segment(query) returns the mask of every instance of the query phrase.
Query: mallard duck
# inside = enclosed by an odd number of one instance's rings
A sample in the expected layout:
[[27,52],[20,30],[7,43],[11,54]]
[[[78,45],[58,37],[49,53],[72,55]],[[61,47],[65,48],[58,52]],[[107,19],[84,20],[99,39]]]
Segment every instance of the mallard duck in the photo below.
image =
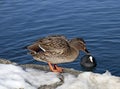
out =
[[47,62],[51,71],[56,72],[62,72],[63,70],[62,68],[57,66],[56,64],[61,63],[71,62],[75,60],[78,56],[79,55],[79,51],[83,51],[87,54],[89,53],[86,47],[85,41],[81,38],[74,38],[70,40],[68,40],[65,36],[61,35],[58,35],[54,36],[48,36],[40,39],[31,45],[26,48],[31,52],[29,52],[33,57],[34,59],[38,61]]

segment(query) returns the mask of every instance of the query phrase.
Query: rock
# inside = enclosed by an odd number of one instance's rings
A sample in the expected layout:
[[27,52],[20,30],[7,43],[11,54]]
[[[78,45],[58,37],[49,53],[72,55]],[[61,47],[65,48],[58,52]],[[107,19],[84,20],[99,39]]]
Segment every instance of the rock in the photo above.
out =
[[43,85],[38,88],[39,89],[54,89],[63,84],[65,82],[63,81],[59,81],[61,82],[57,82],[53,84],[49,85]]
[[[31,64],[26,64],[22,65],[19,65],[25,68],[31,68],[39,70],[48,71],[50,71],[49,67],[47,65],[43,65]],[[76,76],[80,74],[78,73],[81,73],[81,71],[79,71],[72,69],[67,68],[63,68],[63,73],[69,73]]]
[[14,62],[12,62],[6,59],[0,58],[0,63],[3,64],[14,64]]

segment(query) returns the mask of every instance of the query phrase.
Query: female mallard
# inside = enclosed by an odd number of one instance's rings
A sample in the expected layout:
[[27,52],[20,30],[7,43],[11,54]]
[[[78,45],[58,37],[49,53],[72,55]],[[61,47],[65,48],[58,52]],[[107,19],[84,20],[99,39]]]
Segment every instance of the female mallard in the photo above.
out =
[[[47,62],[49,66],[51,71],[56,72],[62,72],[62,68],[59,67],[55,64],[62,63],[71,62],[75,60],[78,57],[79,53],[80,50],[86,52],[84,53],[89,53],[86,47],[84,40],[81,38],[76,38],[69,40],[67,40],[64,36],[58,35],[60,36],[56,35],[58,36],[50,36],[42,38],[36,42],[31,45],[27,47],[30,52],[30,53],[33,57],[35,60],[40,61]],[[54,64],[54,67],[51,65]]]

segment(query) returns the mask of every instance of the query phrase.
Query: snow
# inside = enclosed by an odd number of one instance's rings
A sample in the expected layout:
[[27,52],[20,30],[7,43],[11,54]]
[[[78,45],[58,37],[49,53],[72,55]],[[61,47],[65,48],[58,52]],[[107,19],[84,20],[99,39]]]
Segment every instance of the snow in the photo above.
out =
[[0,64],[0,89],[13,89],[17,88],[18,89],[18,88],[31,89],[37,89],[40,85],[49,84],[50,84],[60,81],[57,77],[58,76],[54,73],[50,72],[39,71],[34,69],[24,69],[21,67],[10,64],[9,65],[7,64]]
[[[60,81],[60,80],[57,75],[57,73],[41,71],[39,70],[27,68],[25,69],[19,66],[14,65],[10,64],[0,64],[0,89],[18,89],[22,88],[27,89],[36,89],[42,85],[47,85],[55,83]],[[115,76],[111,75],[108,71],[106,73],[102,74],[94,73],[90,72],[86,72],[80,73],[77,77],[73,75],[66,73],[61,74],[64,76],[64,83],[60,86],[59,86],[55,89],[120,89],[120,77]]]
[[120,77],[118,77],[112,76],[107,70],[107,72],[103,74],[99,74],[90,72],[86,72],[79,74],[79,76],[77,78],[72,75],[65,75],[65,83],[61,86],[56,89],[120,89]]

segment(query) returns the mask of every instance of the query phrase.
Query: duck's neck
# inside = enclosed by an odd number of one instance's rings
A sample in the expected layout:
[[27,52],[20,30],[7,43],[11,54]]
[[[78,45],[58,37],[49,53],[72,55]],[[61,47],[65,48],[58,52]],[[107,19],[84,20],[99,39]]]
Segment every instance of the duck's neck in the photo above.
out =
[[80,51],[80,46],[77,42],[73,42],[71,41],[69,42],[71,47],[72,47],[78,51]]

